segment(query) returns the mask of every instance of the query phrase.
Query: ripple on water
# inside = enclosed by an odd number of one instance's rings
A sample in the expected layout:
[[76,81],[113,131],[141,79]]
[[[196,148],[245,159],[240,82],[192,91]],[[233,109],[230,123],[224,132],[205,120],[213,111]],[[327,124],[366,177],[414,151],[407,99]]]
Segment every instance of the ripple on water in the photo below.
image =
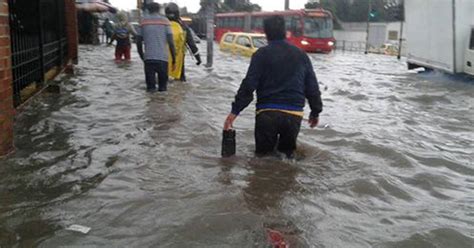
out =
[[455,191],[458,187],[451,182],[450,178],[442,175],[437,175],[429,173],[417,173],[413,177],[409,177],[401,178],[406,184],[410,185],[427,192],[432,196],[442,200],[449,200],[453,198],[447,193],[444,193],[443,190],[451,190]]
[[414,96],[412,97],[408,97],[407,99],[424,105],[443,104],[452,104],[451,100],[445,95],[433,95],[423,94],[421,95]]
[[380,248],[388,248],[411,247],[442,247],[465,248],[471,248],[474,243],[474,238],[468,236],[454,229],[448,228],[440,228],[421,233],[417,233],[399,241],[388,242],[380,244],[375,245],[375,247]]
[[[311,129],[303,124],[299,139],[297,159],[293,161],[254,158],[254,104],[239,116],[235,124],[238,131],[237,156],[229,159],[219,158],[222,122],[229,111],[233,96],[245,74],[250,59],[216,52],[214,68],[206,70],[187,61],[187,83],[172,82],[167,94],[149,94],[145,92],[143,65],[135,51],[130,64],[114,64],[112,47],[80,46],[81,61],[73,78],[64,78],[60,95],[42,94],[18,112],[15,130],[17,153],[0,163],[0,247],[108,246],[122,247],[263,247],[267,245],[266,229],[280,230],[292,247],[467,247],[473,242],[471,233],[473,210],[474,171],[470,163],[473,108],[469,108],[473,95],[473,85],[437,75],[424,76],[406,72],[404,63],[390,57],[351,53],[310,56],[320,80],[325,109],[320,118],[322,123],[330,123],[330,127]],[[71,224],[82,224],[93,228],[90,234],[80,236],[62,229]]]

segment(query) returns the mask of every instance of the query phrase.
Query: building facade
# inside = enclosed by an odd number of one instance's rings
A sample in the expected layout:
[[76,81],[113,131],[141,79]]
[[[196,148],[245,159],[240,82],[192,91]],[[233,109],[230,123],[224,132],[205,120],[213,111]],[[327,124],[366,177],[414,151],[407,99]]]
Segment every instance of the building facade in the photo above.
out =
[[13,129],[15,108],[23,104],[26,100],[39,91],[52,79],[73,63],[77,63],[78,53],[77,46],[78,42],[76,9],[74,0],[0,0],[0,125],[0,156],[7,154],[13,150]]

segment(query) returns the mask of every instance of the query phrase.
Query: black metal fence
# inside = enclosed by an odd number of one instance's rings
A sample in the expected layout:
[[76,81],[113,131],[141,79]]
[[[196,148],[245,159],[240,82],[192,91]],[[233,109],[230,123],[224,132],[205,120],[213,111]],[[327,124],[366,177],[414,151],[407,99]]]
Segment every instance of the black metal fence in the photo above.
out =
[[45,73],[57,66],[61,66],[67,61],[67,41],[65,11],[65,5],[64,0],[8,0],[9,4],[12,62],[14,101],[15,106],[20,104],[26,99],[22,99],[21,91],[34,83],[43,84]]

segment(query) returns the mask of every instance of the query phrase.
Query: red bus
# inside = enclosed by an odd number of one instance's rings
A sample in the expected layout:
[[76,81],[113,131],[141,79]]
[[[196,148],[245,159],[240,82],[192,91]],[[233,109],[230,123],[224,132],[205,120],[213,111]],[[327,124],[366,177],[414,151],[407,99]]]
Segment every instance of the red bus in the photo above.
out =
[[333,50],[335,42],[333,35],[333,26],[332,15],[329,11],[322,9],[313,9],[309,10],[296,10],[265,12],[248,12],[226,13],[216,15],[216,20],[215,37],[217,41],[220,41],[223,35],[228,32],[246,32],[263,33],[263,22],[264,18],[274,15],[280,15],[284,17],[287,31],[287,38],[291,43],[307,52],[317,52],[328,53]]

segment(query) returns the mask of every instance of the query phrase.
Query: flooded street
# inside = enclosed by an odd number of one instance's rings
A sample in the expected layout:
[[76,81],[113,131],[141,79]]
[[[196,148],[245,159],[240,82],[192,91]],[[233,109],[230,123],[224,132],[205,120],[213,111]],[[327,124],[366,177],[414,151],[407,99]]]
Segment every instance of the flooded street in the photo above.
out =
[[[169,85],[169,93],[146,94],[142,62],[134,51],[131,64],[116,65],[113,61],[113,47],[81,46],[76,76],[63,78],[61,94],[43,93],[27,105],[17,116],[15,131],[17,153],[0,162],[0,247],[220,247],[268,247],[266,229],[281,231],[292,247],[474,247],[474,82],[437,73],[416,74],[407,71],[405,64],[392,57],[349,53],[315,54],[311,56],[319,80],[325,106],[318,129],[310,129],[305,122],[300,133],[297,161],[282,161],[276,158],[254,159],[254,103],[235,122],[237,133],[237,157],[226,159],[219,157],[222,127],[235,93],[248,67],[249,59],[216,52],[213,71],[199,67],[187,56],[187,83],[175,82]],[[90,227],[91,231],[85,235],[64,229],[74,223]]]

